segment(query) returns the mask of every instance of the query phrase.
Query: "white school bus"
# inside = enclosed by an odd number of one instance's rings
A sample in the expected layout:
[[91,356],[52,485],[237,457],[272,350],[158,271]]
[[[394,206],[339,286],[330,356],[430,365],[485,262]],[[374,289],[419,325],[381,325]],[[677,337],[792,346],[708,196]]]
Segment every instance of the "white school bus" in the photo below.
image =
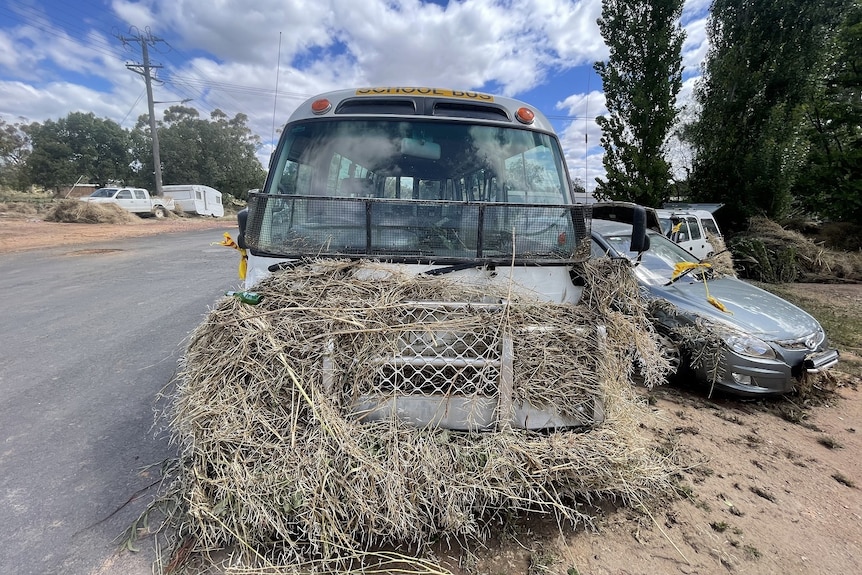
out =
[[[532,106],[513,99],[475,92],[419,87],[384,87],[342,90],[316,96],[301,104],[287,121],[271,161],[264,189],[250,193],[248,211],[240,214],[240,246],[248,250],[247,289],[251,289],[267,275],[306,259],[337,258],[370,261],[411,273],[449,276],[475,285],[502,284],[540,302],[576,304],[582,291],[573,280],[572,267],[589,257],[590,227],[589,207],[573,203],[572,187],[560,143],[547,119]],[[416,392],[391,393],[383,383],[379,396],[362,398],[354,408],[367,419],[384,418],[397,414],[419,425],[432,425],[455,429],[486,429],[497,424],[500,397],[479,397],[472,385],[451,381],[446,394],[426,393],[436,372],[446,363],[461,365],[454,373],[495,361],[492,385],[511,386],[504,376],[512,371],[504,340],[468,350],[478,357],[464,357],[463,341],[434,348],[432,358],[421,354],[398,360],[411,366]],[[580,427],[602,421],[600,399],[579,413],[562,415],[550,407],[514,403],[508,425],[532,429]],[[416,302],[427,309],[414,317],[430,318],[459,309],[459,302]],[[506,302],[489,302],[489,307],[502,314]]]

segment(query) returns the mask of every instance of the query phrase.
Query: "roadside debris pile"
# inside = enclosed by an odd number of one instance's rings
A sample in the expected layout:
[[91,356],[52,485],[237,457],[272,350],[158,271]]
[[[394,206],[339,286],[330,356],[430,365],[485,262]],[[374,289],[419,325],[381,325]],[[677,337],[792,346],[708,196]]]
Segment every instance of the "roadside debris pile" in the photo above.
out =
[[[649,386],[662,382],[668,369],[625,262],[589,263],[583,305],[547,305],[503,289],[496,293],[440,276],[401,275],[377,263],[325,260],[281,270],[255,287],[261,303],[249,306],[230,296],[220,301],[191,336],[171,406],[170,430],[181,451],[177,471],[150,509],[168,513],[160,529],[171,534],[174,555],[232,548],[242,564],[260,567],[289,564],[318,572],[363,562],[362,551],[387,546],[421,551],[440,539],[467,546],[488,538],[490,521],[531,512],[547,514],[562,524],[593,523],[590,504],[608,499],[639,507],[671,492],[676,465],[638,432],[647,412],[630,385],[635,365]],[[472,314],[435,325],[435,332],[498,331],[514,334],[514,397],[539,405],[553,404],[561,412],[577,410],[588,396],[600,395],[604,405],[604,423],[590,430],[529,432],[507,426],[502,416],[492,431],[455,431],[407,424],[395,417],[365,422],[348,411],[357,391],[374,379],[374,360],[397,339],[406,304],[428,301],[507,302],[504,314]]]
[[707,234],[707,241],[713,246],[714,252],[712,256],[707,257],[704,261],[710,263],[715,275],[722,277],[737,277],[732,254],[730,250],[726,245],[723,238],[712,234]]
[[826,248],[823,244],[814,242],[799,232],[783,228],[780,224],[763,217],[751,218],[748,231],[737,235],[729,242],[741,277],[769,283],[850,281],[855,282],[862,281],[862,255],[858,252],[843,252]]
[[43,219],[50,222],[71,223],[106,224],[127,224],[141,222],[139,218],[115,204],[99,204],[84,202],[74,199],[64,199],[56,203],[46,214]]

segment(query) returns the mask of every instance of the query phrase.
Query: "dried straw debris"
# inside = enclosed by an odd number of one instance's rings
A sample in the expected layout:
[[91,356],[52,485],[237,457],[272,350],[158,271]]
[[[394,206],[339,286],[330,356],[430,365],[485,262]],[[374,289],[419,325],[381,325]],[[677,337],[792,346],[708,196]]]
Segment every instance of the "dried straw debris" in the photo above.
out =
[[707,233],[707,241],[713,246],[714,252],[704,260],[712,266],[713,275],[716,277],[736,277],[736,273],[734,265],[733,256],[730,250],[726,245],[723,238],[710,233]]
[[63,199],[56,203],[45,216],[43,220],[51,222],[98,224],[102,223],[117,224],[128,224],[140,222],[139,218],[115,204],[107,203],[93,203],[85,202],[75,199]]
[[[237,551],[238,563],[260,569],[296,564],[311,572],[354,569],[382,546],[414,549],[421,555],[433,541],[443,539],[466,546],[489,537],[489,518],[536,511],[554,517],[559,524],[593,523],[587,504],[604,498],[638,506],[670,492],[676,466],[637,430],[647,413],[630,388],[633,363],[645,368],[649,385],[660,382],[668,370],[625,262],[587,263],[583,306],[540,304],[512,289],[480,288],[445,277],[408,276],[376,263],[322,260],[278,272],[256,287],[262,303],[249,307],[232,298],[223,298],[191,336],[170,410],[170,431],[181,450],[178,470],[150,511],[167,508],[167,517],[158,529],[172,533],[174,550],[205,552],[231,547]],[[563,412],[577,410],[587,396],[600,395],[604,401],[604,424],[584,432],[567,430],[532,432],[507,426],[501,410],[494,430],[476,432],[414,426],[395,417],[363,422],[347,410],[357,387],[369,384],[376,372],[368,367],[402,329],[404,303],[442,300],[481,303],[505,301],[504,313],[472,313],[442,321],[436,332],[514,332],[514,396],[539,405],[550,403]]]
[[788,229],[765,217],[753,217],[750,221],[748,230],[735,236],[729,243],[735,257],[741,277],[767,283],[810,282],[857,282],[862,280],[862,255],[857,251],[848,252],[830,249],[798,232]]

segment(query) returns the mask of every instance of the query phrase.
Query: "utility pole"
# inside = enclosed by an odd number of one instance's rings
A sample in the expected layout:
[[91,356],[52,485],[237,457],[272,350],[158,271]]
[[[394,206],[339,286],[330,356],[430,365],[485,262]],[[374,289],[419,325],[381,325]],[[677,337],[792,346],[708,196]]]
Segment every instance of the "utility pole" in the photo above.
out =
[[117,36],[124,46],[133,41],[141,45],[143,63],[137,64],[125,64],[128,69],[144,77],[147,95],[149,117],[151,132],[154,167],[155,191],[156,196],[162,196],[162,178],[157,129],[154,108],[154,102],[152,88],[152,77],[151,70],[160,68],[163,66],[150,64],[149,57],[149,46],[154,46],[158,42],[164,41],[152,35],[148,28],[145,35],[141,33],[134,27],[136,34],[129,37]]

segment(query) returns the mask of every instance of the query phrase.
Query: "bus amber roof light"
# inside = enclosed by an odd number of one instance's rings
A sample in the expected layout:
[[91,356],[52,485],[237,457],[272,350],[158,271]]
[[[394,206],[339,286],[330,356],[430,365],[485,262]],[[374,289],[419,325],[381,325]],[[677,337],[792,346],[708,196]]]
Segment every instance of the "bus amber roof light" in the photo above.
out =
[[323,114],[329,111],[332,107],[330,101],[327,99],[318,99],[312,103],[311,107],[314,114]]
[[528,108],[522,107],[517,110],[516,116],[519,121],[524,124],[532,124],[534,120],[535,116],[534,112]]

